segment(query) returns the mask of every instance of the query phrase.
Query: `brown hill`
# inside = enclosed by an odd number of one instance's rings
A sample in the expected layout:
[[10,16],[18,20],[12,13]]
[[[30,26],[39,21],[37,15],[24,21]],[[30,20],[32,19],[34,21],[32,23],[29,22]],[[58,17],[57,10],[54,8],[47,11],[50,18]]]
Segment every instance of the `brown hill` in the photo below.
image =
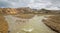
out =
[[17,8],[15,9],[19,12],[17,13],[30,13],[34,11],[34,10],[28,7],[23,7],[21,8]]
[[0,8],[0,12],[3,14],[16,14],[17,12],[18,11],[14,8]]
[[42,9],[38,10],[36,9],[32,9],[28,7],[24,7],[20,8],[0,8],[0,12],[3,14],[60,14],[60,10],[50,10]]
[[34,11],[32,9],[27,7],[22,7],[24,8],[0,8],[0,12],[3,14],[17,14],[20,13],[18,14],[24,13],[28,13]]

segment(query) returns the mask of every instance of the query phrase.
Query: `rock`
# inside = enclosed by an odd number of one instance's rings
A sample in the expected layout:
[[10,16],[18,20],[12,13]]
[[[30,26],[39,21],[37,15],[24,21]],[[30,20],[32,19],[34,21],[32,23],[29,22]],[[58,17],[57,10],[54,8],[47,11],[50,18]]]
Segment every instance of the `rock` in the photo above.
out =
[[46,19],[41,20],[49,27],[53,30],[59,33],[60,33],[60,16],[56,15],[57,16],[52,16],[46,17]]
[[3,16],[0,16],[0,33],[8,33],[8,23],[5,21]]

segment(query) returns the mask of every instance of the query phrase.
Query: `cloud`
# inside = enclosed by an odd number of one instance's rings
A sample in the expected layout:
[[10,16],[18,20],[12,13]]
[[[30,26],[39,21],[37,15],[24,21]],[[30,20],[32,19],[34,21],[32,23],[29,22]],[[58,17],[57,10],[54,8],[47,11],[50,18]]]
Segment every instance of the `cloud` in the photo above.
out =
[[7,7],[13,8],[24,7],[28,7],[38,9],[44,8],[49,9],[60,9],[60,0],[0,0],[0,8],[4,7],[2,8],[9,8]]
[[27,0],[29,1],[23,0],[0,0],[0,9],[1,7],[5,8],[9,8],[7,7],[13,8],[20,7],[27,6],[27,4],[31,1]]
[[3,7],[11,7],[12,6],[9,2],[3,1],[0,0],[0,5],[1,9]]
[[27,5],[30,6],[28,7],[40,9],[43,8],[49,9],[52,10],[50,9],[59,10],[60,8],[60,3],[59,5],[60,1],[60,0],[31,0],[34,1]]
[[27,5],[32,8],[38,8],[36,9],[41,8],[46,8],[48,6],[49,7],[53,4],[50,2],[42,1],[38,2],[40,1],[35,2],[37,1],[33,2]]

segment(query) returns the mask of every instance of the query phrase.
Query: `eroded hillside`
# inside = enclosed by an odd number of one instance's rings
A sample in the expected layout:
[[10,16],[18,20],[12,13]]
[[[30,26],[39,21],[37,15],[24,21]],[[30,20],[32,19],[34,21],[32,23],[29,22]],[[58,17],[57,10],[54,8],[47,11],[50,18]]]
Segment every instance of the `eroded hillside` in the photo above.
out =
[[28,7],[24,7],[22,8],[0,8],[0,13],[5,14],[56,14],[54,15],[59,14],[60,14],[60,10],[50,10],[42,9],[38,10],[36,9],[32,9]]
[[[9,31],[11,33],[12,32],[13,33],[13,32],[16,33],[19,32],[19,33],[23,31],[25,31],[24,33],[26,32],[25,30],[27,30],[27,29],[25,29],[25,27],[24,26],[26,26],[27,28],[29,28],[29,26],[33,27],[33,28],[36,28],[36,30],[33,30],[32,33],[37,33],[38,32],[38,33],[49,33],[52,32],[53,33],[54,32],[55,33],[55,29],[56,31],[60,32],[59,28],[60,29],[60,27],[58,27],[58,26],[60,26],[59,22],[60,23],[59,21],[60,19],[59,18],[60,16],[59,17],[55,17],[55,16],[52,17],[48,17],[48,20],[43,20],[45,18],[45,16],[52,16],[52,15],[56,15],[57,16],[57,15],[60,15],[60,11],[59,10],[46,10],[46,9],[40,9],[41,10],[31,9],[31,8],[25,8],[23,7],[23,8],[0,8],[0,16],[2,16],[2,17],[0,17],[1,20],[0,20],[0,24],[2,22],[2,23],[5,23],[5,21],[8,21],[6,23],[8,22],[8,24],[7,25],[9,25],[9,28],[7,28],[8,30],[7,32]],[[23,30],[20,29],[21,27],[24,27],[22,28]],[[49,27],[45,26],[48,25]],[[4,17],[6,18],[4,19]],[[51,18],[50,20],[49,18]],[[27,23],[27,25],[25,23]],[[23,24],[24,26],[22,26]],[[46,27],[45,29],[44,27]],[[52,28],[51,30],[50,28]],[[52,29],[54,29],[54,31]],[[42,32],[43,30],[44,32]],[[45,24],[42,23],[45,23]],[[40,23],[40,22],[42,22]],[[45,25],[45,24],[47,24]],[[57,26],[57,25],[59,25]],[[36,27],[36,26],[38,26]],[[51,27],[49,28],[49,27]],[[39,28],[37,29],[37,28]],[[45,31],[45,30],[47,30]],[[3,16],[2,15],[3,15]],[[57,19],[56,19],[57,18]],[[3,19],[3,20],[2,19]],[[42,21],[43,20],[43,21]],[[53,21],[52,20],[53,20]],[[25,24],[25,25],[24,24]],[[2,25],[1,25],[2,26]],[[16,26],[17,26],[17,27]],[[28,26],[28,27],[27,26]],[[57,26],[57,27],[56,27]],[[20,28],[19,28],[20,27]],[[41,28],[42,28],[42,29]],[[48,29],[47,28],[48,28]],[[20,30],[19,30],[20,29]],[[25,29],[25,30],[24,29]],[[20,30],[21,30],[21,31]],[[28,32],[27,33],[28,33]]]
[[49,27],[55,31],[59,33],[60,33],[60,15],[55,15],[57,16],[50,16],[45,18],[47,19],[43,19],[43,22]]
[[17,10],[14,8],[0,8],[0,12],[3,14],[17,14]]

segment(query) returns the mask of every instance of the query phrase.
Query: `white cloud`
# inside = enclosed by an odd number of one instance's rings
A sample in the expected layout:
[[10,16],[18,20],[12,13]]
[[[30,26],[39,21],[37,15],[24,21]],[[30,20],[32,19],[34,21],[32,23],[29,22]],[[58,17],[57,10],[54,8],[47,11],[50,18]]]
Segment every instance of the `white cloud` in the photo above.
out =
[[35,2],[37,1],[30,3],[29,2],[28,7],[34,8],[38,8],[36,9],[41,8],[45,8],[50,5],[52,5],[52,3],[50,2],[45,2],[47,1],[43,2],[45,1]]
[[45,9],[52,10],[60,10],[60,8],[56,7],[49,7],[51,8],[47,8]]
[[[32,8],[37,8],[37,9],[46,8],[46,9],[49,9],[52,10],[53,9],[57,10],[60,9],[60,8],[59,8],[60,7],[60,1],[59,0],[53,0],[53,1],[52,0],[32,0],[33,2],[30,2],[30,4],[27,5]],[[59,3],[57,4],[57,3]],[[59,6],[59,7],[58,6]]]
[[12,8],[13,6],[13,8],[18,7],[29,7],[37,9],[45,8],[50,9],[60,9],[60,0],[0,0],[0,7],[7,7],[5,8],[10,7]]

